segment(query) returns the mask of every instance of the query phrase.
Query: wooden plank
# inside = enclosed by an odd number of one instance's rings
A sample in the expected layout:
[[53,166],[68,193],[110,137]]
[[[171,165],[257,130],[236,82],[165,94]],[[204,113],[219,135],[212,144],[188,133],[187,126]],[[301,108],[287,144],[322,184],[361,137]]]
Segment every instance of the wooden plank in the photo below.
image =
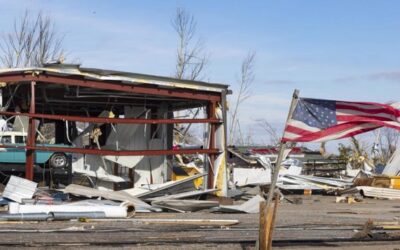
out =
[[279,194],[277,194],[275,200],[274,206],[272,210],[272,217],[269,224],[270,225],[268,239],[268,248],[269,250],[272,249],[272,245],[273,231],[275,223],[276,213],[277,213],[277,209],[279,202]]
[[267,234],[266,230],[267,230],[266,220],[267,210],[267,205],[266,201],[262,201],[260,202],[259,217],[259,233],[258,248],[259,250],[263,250],[267,249],[267,240],[266,238]]

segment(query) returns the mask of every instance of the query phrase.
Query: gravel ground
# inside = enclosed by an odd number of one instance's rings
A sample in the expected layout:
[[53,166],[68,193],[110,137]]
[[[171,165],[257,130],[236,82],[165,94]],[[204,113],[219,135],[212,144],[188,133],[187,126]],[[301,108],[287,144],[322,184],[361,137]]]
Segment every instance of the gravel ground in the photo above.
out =
[[[137,214],[134,219],[234,219],[240,222],[235,226],[167,225],[159,225],[140,223],[136,221],[79,222],[75,221],[55,222],[32,222],[0,223],[0,247],[5,249],[27,247],[33,249],[40,249],[57,247],[64,249],[152,249],[254,249],[258,234],[259,214],[218,214],[205,211],[192,213],[153,213]],[[316,195],[309,196],[297,195],[286,196],[290,199],[296,198],[301,200],[300,204],[293,204],[283,201],[279,205],[274,234],[274,248],[281,249],[400,249],[400,232],[395,230],[387,231],[380,229],[373,229],[367,240],[353,240],[354,235],[362,231],[363,227],[368,220],[383,223],[397,223],[400,217],[400,201],[365,199],[359,203],[348,204],[335,202],[335,197]],[[392,236],[391,241],[387,241],[388,235]]]

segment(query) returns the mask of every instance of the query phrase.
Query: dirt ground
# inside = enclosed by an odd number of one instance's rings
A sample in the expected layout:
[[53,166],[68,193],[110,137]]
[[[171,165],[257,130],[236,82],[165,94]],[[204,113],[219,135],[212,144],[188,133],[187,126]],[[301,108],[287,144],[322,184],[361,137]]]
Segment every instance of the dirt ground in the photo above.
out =
[[[259,214],[218,214],[204,211],[192,213],[154,213],[136,214],[135,220],[99,222],[80,222],[76,221],[54,222],[28,222],[0,223],[0,248],[6,249],[26,247],[36,249],[59,247],[63,249],[199,249],[254,249],[258,235]],[[389,230],[375,226],[372,230],[365,230],[364,226],[368,220],[381,225],[393,225],[400,220],[400,201],[388,200],[365,199],[359,203],[348,204],[335,202],[335,197],[331,196],[311,195],[313,196],[293,195],[289,199],[299,198],[302,204],[293,204],[283,201],[279,204],[276,224],[274,232],[273,247],[279,249],[400,249],[400,230]],[[234,219],[239,220],[239,224],[232,226],[225,226],[173,225],[161,225],[141,223],[137,220],[150,218],[169,219]]]

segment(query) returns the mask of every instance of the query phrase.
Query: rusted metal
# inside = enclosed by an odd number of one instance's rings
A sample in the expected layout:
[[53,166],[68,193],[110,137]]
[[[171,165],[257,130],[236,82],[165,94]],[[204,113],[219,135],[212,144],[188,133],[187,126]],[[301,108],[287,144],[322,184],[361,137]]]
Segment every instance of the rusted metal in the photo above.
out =
[[64,147],[58,147],[40,146],[40,143],[39,146],[29,147],[31,146],[20,146],[4,145],[0,145],[0,148],[4,148],[23,149],[41,151],[59,152],[72,153],[88,154],[99,155],[104,155],[127,156],[151,156],[164,155],[187,154],[218,154],[220,150],[216,149],[191,149],[157,150],[118,150],[120,151],[115,150],[95,149],[80,148]]
[[[209,189],[214,188],[214,180],[215,174],[214,169],[215,159],[215,155],[210,155],[210,160],[207,181],[208,179],[208,187]],[[210,131],[209,144],[209,148],[215,148],[215,131],[216,129],[214,124],[210,124]],[[215,119],[215,113],[216,103],[214,102],[210,102],[207,108],[208,114],[208,119]]]
[[129,187],[132,188],[134,187],[134,178],[133,169],[131,168],[130,167],[128,171],[129,181],[130,179]]
[[[221,101],[221,93],[204,87],[198,89],[175,85],[169,83],[165,85],[155,83],[143,83],[139,82],[135,83],[130,82],[95,79],[92,78],[88,79],[84,76],[70,75],[59,75],[47,74],[44,72],[27,72],[11,72],[0,75],[0,81],[9,84],[22,83],[27,84],[31,81],[31,101],[29,113],[0,112],[0,115],[6,115],[11,116],[20,115],[29,117],[29,123],[28,138],[26,146],[0,145],[0,148],[16,148],[26,150],[26,178],[33,180],[33,170],[35,151],[43,151],[73,153],[103,155],[128,156],[142,156],[188,154],[202,154],[209,155],[211,161],[209,171],[208,185],[211,187],[214,181],[214,174],[213,170],[215,159],[215,155],[220,153],[219,149],[215,149],[215,131],[218,125],[222,124],[222,120],[216,118],[215,113],[216,104]],[[210,123],[210,143],[208,149],[148,150],[105,150],[94,148],[81,148],[35,145],[35,136],[36,132],[35,123],[35,119],[40,119],[64,121],[74,121],[96,123],[135,124],[164,124],[193,123]],[[79,116],[44,114],[37,114],[35,108],[36,104],[35,97],[35,83],[42,84],[57,84],[67,86],[73,86],[129,93],[141,94],[145,98],[148,96],[158,96],[174,98],[178,101],[183,101],[189,104],[191,99],[202,104],[207,102],[209,112],[207,119],[158,119],[124,118],[84,117]],[[130,178],[134,178],[133,173],[129,172]],[[38,101],[37,105],[41,105]]]
[[93,123],[104,123],[127,124],[169,124],[190,123],[221,123],[222,121],[216,118],[210,119],[153,119],[131,118],[113,118],[93,117],[71,116],[61,115],[39,114],[21,113],[0,111],[0,115],[4,115],[13,116],[17,115],[30,117],[33,118],[53,120],[72,121],[86,122]]
[[[28,135],[27,142],[27,147],[29,147],[30,148],[26,150],[26,163],[25,165],[26,169],[25,174],[25,178],[29,180],[33,180],[34,175],[33,170],[33,168],[35,160],[35,149],[34,151],[35,143],[35,133],[36,135],[35,121],[31,116],[29,119]],[[31,114],[35,114],[35,84],[36,84],[33,80],[31,83],[31,95],[30,108],[29,113]]]
[[[117,163],[114,163],[113,166],[113,175],[118,176],[119,174],[119,167]],[[116,191],[117,191],[119,186],[118,183],[114,183],[113,186],[113,190]]]
[[204,90],[195,90],[179,88],[164,88],[156,87],[155,85],[149,86],[126,84],[118,82],[94,80],[89,80],[71,76],[58,76],[41,74],[35,75],[29,73],[19,74],[21,73],[12,75],[14,74],[0,76],[0,81],[11,83],[25,81],[37,81],[43,83],[52,83],[73,86],[79,86],[97,89],[102,89],[120,91],[124,92],[155,95],[166,96],[189,99],[197,100],[216,101],[220,101],[221,98],[220,93],[203,91]]

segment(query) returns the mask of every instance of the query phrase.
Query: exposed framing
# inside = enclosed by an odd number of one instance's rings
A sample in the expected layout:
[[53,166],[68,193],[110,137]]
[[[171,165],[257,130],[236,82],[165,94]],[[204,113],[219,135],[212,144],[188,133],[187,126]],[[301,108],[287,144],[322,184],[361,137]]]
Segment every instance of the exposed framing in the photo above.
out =
[[[0,82],[4,82],[7,84],[16,84],[21,83],[30,84],[31,99],[29,109],[29,113],[20,113],[4,111],[0,111],[0,115],[14,116],[17,115],[29,117],[28,141],[25,147],[16,147],[9,145],[0,145],[1,148],[22,148],[26,149],[26,178],[32,180],[33,178],[33,171],[35,151],[60,151],[74,153],[88,154],[124,156],[135,156],[142,155],[147,156],[164,155],[187,154],[206,154],[210,160],[207,171],[208,171],[207,186],[212,189],[214,178],[214,163],[216,156],[225,150],[215,148],[215,128],[226,121],[215,118],[215,109],[218,104],[226,101],[226,91],[219,92],[213,91],[207,91],[207,88],[197,89],[150,84],[145,84],[138,82],[137,84],[127,83],[120,81],[107,81],[96,79],[86,79],[85,77],[73,75],[60,75],[48,74],[39,70],[39,71],[8,72],[4,73],[0,73]],[[209,146],[205,149],[152,150],[113,150],[93,149],[62,147],[51,147],[40,145],[36,145],[35,138],[36,131],[35,124],[36,119],[88,122],[94,123],[149,124],[203,123],[209,124],[210,128],[209,141]],[[90,117],[63,115],[46,114],[36,113],[36,100],[35,96],[36,87],[36,83],[86,87],[94,89],[109,90],[135,94],[152,95],[163,97],[182,99],[183,101],[188,99],[206,102],[207,114],[207,118],[203,119],[153,119],[131,118],[112,118]]]

